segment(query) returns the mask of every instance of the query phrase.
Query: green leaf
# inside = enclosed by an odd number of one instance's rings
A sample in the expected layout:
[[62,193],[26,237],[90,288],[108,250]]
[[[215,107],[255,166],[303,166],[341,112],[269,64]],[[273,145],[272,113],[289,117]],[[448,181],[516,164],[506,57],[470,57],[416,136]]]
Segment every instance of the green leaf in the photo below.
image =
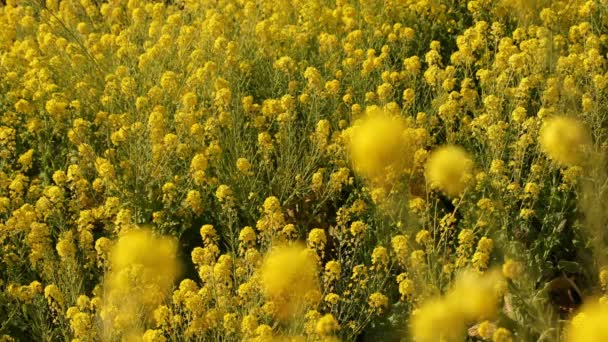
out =
[[579,273],[584,273],[582,266],[578,263],[573,261],[567,261],[563,260],[558,262],[558,269],[563,272],[566,273],[572,274],[576,273],[581,274]]

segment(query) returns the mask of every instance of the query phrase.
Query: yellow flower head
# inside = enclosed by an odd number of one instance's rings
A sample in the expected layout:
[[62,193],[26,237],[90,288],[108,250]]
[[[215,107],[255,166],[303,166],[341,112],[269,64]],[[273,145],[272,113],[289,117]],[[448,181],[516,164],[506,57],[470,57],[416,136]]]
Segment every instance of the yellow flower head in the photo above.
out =
[[509,259],[504,262],[504,263],[502,267],[502,272],[505,277],[511,279],[515,280],[516,279],[520,276],[523,270],[523,268],[522,264],[516,261]]
[[244,158],[239,158],[236,162],[236,166],[239,171],[244,174],[250,174],[250,170],[252,166],[248,159]]
[[540,131],[540,138],[539,140],[541,149],[552,159],[563,166],[571,166],[582,162],[584,148],[591,143],[590,135],[583,123],[575,119],[567,117],[555,117],[546,121]]
[[317,322],[315,329],[316,333],[322,336],[330,335],[335,331],[339,329],[339,325],[338,322],[332,314],[327,314],[320,318]]
[[[133,229],[121,235],[110,251],[110,272],[106,276],[106,286],[104,307],[108,310],[112,309],[113,314],[104,316],[104,324],[124,333],[130,333],[137,329],[133,320],[141,319],[152,314],[152,310],[160,304],[171,289],[174,281],[179,271],[179,266],[177,262],[177,245],[174,239],[154,236],[151,231],[142,229]],[[130,318],[131,322],[123,321],[123,319]]]
[[432,187],[440,189],[450,196],[456,196],[463,192],[472,174],[473,162],[468,153],[460,147],[448,145],[439,148],[432,153],[426,165],[426,176]]
[[292,245],[290,246],[280,246],[273,249],[267,254],[261,267],[261,282],[265,294],[269,299],[279,301],[285,304],[279,310],[279,315],[284,317],[301,308],[304,303],[306,294],[310,292],[318,289],[318,272],[316,262],[302,245]]
[[567,342],[578,342],[582,341],[589,342],[593,342],[608,341],[608,325],[605,324],[608,319],[608,307],[607,305],[595,302],[594,303],[584,306],[582,310],[573,318],[570,324],[567,335]]
[[388,297],[383,294],[379,292],[374,292],[376,293],[373,293],[369,296],[368,303],[372,309],[372,310],[376,310],[380,311],[385,308],[388,307],[389,301]]
[[499,328],[493,333],[492,340],[495,342],[512,342],[513,340],[510,331],[504,328]]
[[422,305],[423,307],[414,311],[411,318],[412,325],[411,332],[416,341],[426,342],[437,341],[462,341],[464,334],[464,324],[461,318],[452,313],[441,299],[434,299]]
[[400,117],[390,115],[375,107],[367,110],[367,116],[349,129],[350,144],[349,144],[352,162],[356,172],[371,180],[383,179],[387,173],[394,173],[399,174],[412,166],[414,150],[413,140],[407,130],[406,122]]
[[498,289],[501,279],[497,272],[489,272],[483,275],[473,272],[465,272],[457,278],[454,286],[444,297],[432,299],[414,312],[412,319],[412,333],[417,341],[462,341],[467,323],[493,317],[497,311],[497,303],[499,296]]
[[499,291],[502,278],[499,272],[495,271],[491,271],[481,275],[475,272],[465,272],[459,276],[454,286],[446,298],[451,306],[458,308],[464,317],[473,320],[477,320],[485,318],[492,318],[496,313],[496,304],[500,295]]

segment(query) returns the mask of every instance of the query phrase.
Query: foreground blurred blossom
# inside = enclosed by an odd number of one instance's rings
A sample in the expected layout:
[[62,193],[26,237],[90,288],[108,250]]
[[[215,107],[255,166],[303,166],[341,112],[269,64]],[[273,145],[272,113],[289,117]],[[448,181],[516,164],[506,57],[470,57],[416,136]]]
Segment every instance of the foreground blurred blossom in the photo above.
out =
[[366,117],[357,123],[349,130],[351,158],[355,170],[361,175],[371,180],[376,180],[392,176],[397,176],[402,172],[412,167],[415,141],[402,117],[387,114],[378,108],[372,108],[367,111]]
[[439,189],[443,191],[450,196],[457,196],[464,191],[471,176],[473,165],[473,161],[467,152],[460,147],[448,145],[439,148],[432,153],[426,165],[426,176],[432,187]]
[[308,299],[315,296],[319,291],[317,263],[311,250],[299,245],[294,245],[290,246],[280,246],[271,250],[267,255],[261,267],[261,278],[262,286],[267,297],[279,304],[279,318],[285,318],[292,314],[299,312],[303,307]]
[[465,272],[458,277],[454,285],[445,296],[431,299],[425,303],[413,313],[411,332],[416,341],[422,342],[431,341],[462,341],[466,330],[466,324],[477,321],[494,317],[497,311],[497,302],[500,297],[502,280],[498,272],[491,272],[483,275],[473,272]]
[[558,163],[565,166],[570,166],[582,163],[584,148],[590,144],[590,135],[586,127],[579,121],[575,119],[567,117],[555,117],[546,121],[540,132],[540,137],[539,141],[542,149],[549,157]]
[[608,341],[608,325],[605,324],[608,320],[608,306],[604,303],[592,303],[594,304],[587,305],[573,318],[570,324],[567,341],[570,342],[599,342]]
[[163,301],[170,290],[179,270],[179,266],[176,258],[177,244],[175,240],[167,237],[156,237],[151,231],[138,229],[129,231],[120,236],[110,252],[110,269],[106,275],[104,299],[104,304],[101,315],[104,322],[105,332],[109,336],[131,335],[143,332],[143,329],[153,310]]

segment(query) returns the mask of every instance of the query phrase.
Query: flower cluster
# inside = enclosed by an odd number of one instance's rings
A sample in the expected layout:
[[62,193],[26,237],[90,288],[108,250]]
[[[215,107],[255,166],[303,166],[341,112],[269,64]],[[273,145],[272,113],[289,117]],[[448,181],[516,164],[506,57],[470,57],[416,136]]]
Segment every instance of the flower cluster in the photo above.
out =
[[[0,340],[147,341],[332,341],[416,339],[422,341],[477,339],[500,341],[539,340],[602,340],[608,282],[605,227],[608,223],[608,127],[604,104],[608,98],[608,2],[597,0],[550,1],[546,0],[399,0],[273,1],[267,0],[177,1],[123,0],[5,0],[0,5],[0,293]],[[587,295],[600,297],[597,307],[588,304]]]

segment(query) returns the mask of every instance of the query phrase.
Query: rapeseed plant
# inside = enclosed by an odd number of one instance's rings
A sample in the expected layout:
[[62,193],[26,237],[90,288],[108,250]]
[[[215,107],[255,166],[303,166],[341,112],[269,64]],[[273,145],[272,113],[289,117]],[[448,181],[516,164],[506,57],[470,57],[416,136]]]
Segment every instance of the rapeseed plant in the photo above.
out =
[[130,341],[320,341],[387,340],[600,341],[608,280],[606,248],[606,119],[608,38],[605,1],[437,0],[178,1],[118,0],[8,0],[0,4],[0,318],[0,341]]

